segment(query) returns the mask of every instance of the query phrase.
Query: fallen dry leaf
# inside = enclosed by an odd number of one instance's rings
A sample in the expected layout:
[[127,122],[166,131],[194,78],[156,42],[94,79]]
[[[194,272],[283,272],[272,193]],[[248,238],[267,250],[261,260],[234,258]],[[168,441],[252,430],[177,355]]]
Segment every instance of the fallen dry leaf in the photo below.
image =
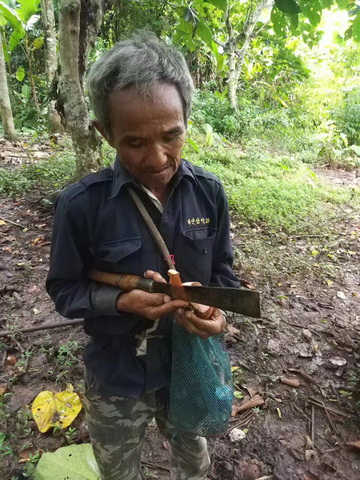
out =
[[29,287],[28,292],[30,293],[34,293],[40,290],[40,288],[36,285],[31,285],[33,286]]
[[306,474],[305,472],[304,480],[320,480],[319,477],[311,473],[312,472],[307,472]]
[[231,335],[236,335],[241,333],[239,329],[230,324],[227,324],[227,329]]
[[313,450],[305,450],[305,461],[308,462],[312,459],[312,458],[317,456],[317,453]]
[[6,357],[6,363],[7,365],[11,365],[12,366],[16,364],[17,360],[18,359],[14,356],[10,355]]
[[241,287],[247,288],[250,289],[256,289],[256,286],[250,282],[246,281],[247,280],[240,279],[240,283]]
[[6,383],[0,383],[0,395],[2,395],[8,391],[8,384]]
[[346,442],[345,445],[350,448],[355,448],[360,449],[360,440],[353,442]]
[[264,405],[265,401],[260,395],[256,395],[251,398],[235,409],[233,415],[236,415],[241,412],[252,408],[257,407]]
[[298,388],[300,385],[300,381],[296,378],[291,378],[281,377],[280,381],[284,384],[294,388]]
[[42,450],[37,449],[34,447],[30,447],[21,451],[19,455],[20,459],[19,458],[19,463],[23,463],[27,462],[31,460],[31,458],[35,456],[38,451],[42,452]]

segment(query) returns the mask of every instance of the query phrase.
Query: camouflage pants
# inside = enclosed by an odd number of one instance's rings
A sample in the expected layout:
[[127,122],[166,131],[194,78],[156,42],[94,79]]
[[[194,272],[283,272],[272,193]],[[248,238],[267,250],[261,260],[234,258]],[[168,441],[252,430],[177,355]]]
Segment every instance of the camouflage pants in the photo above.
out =
[[86,391],[84,401],[91,441],[100,472],[101,480],[141,480],[140,466],[141,450],[146,428],[154,417],[160,430],[170,444],[170,480],[202,480],[206,478],[210,463],[206,439],[195,435],[179,432],[166,420],[166,408],[163,400],[165,392],[159,391],[145,394],[139,399],[128,398],[116,396],[110,392],[100,391],[94,384],[88,385],[85,378]]

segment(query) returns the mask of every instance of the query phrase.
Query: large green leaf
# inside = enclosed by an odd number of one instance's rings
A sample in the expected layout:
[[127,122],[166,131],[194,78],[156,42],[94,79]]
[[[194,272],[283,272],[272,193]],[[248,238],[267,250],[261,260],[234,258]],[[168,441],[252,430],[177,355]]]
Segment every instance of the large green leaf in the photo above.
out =
[[29,100],[31,95],[31,90],[29,85],[25,84],[22,87],[21,92],[23,96],[26,100]]
[[25,76],[25,71],[24,67],[20,66],[20,68],[19,66],[16,72],[16,77],[19,82],[22,82]]
[[207,2],[215,6],[221,10],[225,11],[227,7],[228,1],[226,0],[206,0]]
[[25,23],[27,23],[32,16],[33,15],[39,10],[39,6],[40,0],[18,0],[19,6],[17,9],[18,14],[20,19]]
[[90,444],[83,444],[79,445],[72,445],[58,449],[53,453],[44,453],[39,462],[35,471],[34,480],[98,480],[100,479],[95,459],[93,453],[92,448]]
[[20,31],[24,29],[21,21],[16,11],[10,7],[4,2],[0,0],[0,14],[12,27],[13,28]]
[[351,149],[353,151],[360,157],[360,146],[356,145],[352,145],[348,148]]
[[301,12],[301,10],[298,4],[295,0],[275,0],[275,4],[279,10],[285,13],[290,14],[297,14]]
[[209,47],[212,49],[213,39],[211,31],[207,25],[202,21],[199,21],[199,22],[196,27],[196,33],[207,45]]
[[309,19],[310,23],[313,27],[315,27],[320,23],[322,12],[322,5],[320,0],[311,0],[311,2],[303,2],[302,7],[302,11],[303,15],[307,17]]
[[24,37],[25,33],[26,32],[22,29],[17,29],[15,30],[14,30],[9,40],[9,45],[10,51],[13,51],[15,47],[19,44],[20,40]]
[[360,11],[356,16],[353,22],[352,27],[352,35],[355,41],[360,42]]
[[284,13],[274,6],[271,12],[271,19],[275,33],[278,35],[285,35],[286,31],[286,24],[285,17]]

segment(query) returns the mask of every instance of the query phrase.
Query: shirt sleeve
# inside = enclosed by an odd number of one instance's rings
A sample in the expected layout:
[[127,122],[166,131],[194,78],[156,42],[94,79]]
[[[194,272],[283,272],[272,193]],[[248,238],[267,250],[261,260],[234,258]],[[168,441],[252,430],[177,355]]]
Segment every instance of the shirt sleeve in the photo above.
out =
[[240,282],[234,273],[232,268],[233,262],[233,251],[230,238],[230,225],[228,201],[224,190],[221,184],[218,184],[218,189],[216,193],[217,217],[217,230],[213,254],[212,276],[211,276],[210,285],[228,287],[239,288]]
[[121,292],[118,288],[98,284],[87,279],[87,274],[90,264],[90,255],[85,222],[72,206],[64,191],[58,198],[55,204],[55,214],[50,259],[50,267],[46,282],[46,289],[55,304],[56,311],[68,318],[90,318],[98,316],[122,316],[115,308],[116,299]]

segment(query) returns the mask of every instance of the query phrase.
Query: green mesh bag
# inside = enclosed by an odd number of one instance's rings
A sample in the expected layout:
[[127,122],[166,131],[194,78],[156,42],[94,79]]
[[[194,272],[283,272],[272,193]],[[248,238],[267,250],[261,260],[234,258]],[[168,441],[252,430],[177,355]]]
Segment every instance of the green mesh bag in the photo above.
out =
[[231,414],[233,394],[233,390],[230,364],[228,355],[224,349],[221,336],[215,336],[204,340],[197,336],[189,333],[174,320],[172,332],[172,372],[169,399],[169,421],[180,430],[202,436],[215,436],[226,432]]

